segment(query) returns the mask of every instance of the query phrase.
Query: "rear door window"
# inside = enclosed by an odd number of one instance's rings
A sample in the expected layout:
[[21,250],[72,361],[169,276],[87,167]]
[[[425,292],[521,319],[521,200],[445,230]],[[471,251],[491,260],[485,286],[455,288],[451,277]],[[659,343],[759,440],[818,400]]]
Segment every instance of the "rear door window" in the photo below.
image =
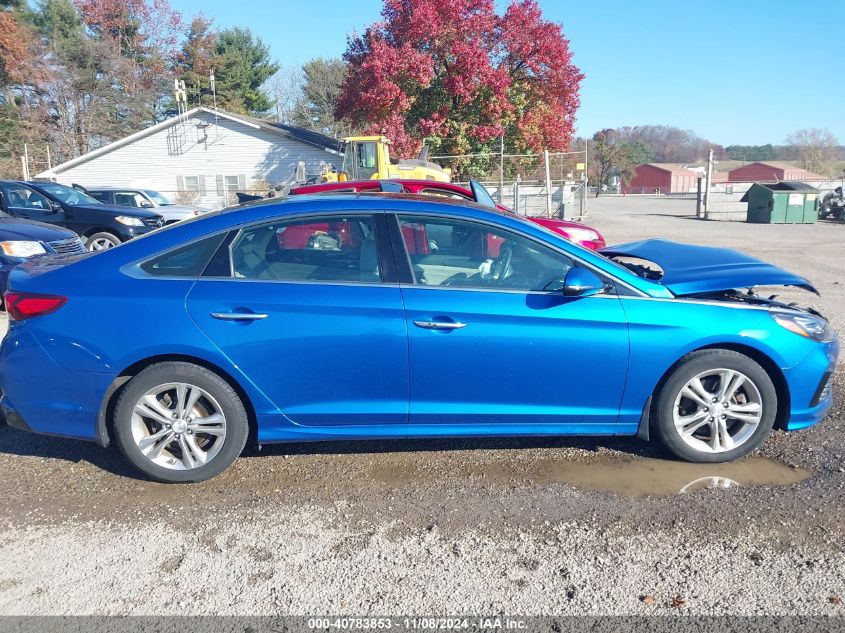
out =
[[136,192],[114,192],[114,203],[120,206],[125,206],[138,208],[142,207],[145,200],[143,196]]
[[103,191],[97,192],[89,191],[89,195],[90,195],[95,199],[103,203],[110,204],[111,202],[111,192],[107,192]]
[[381,278],[373,215],[351,215],[347,216],[332,216],[278,221],[244,229],[232,246],[233,274],[236,278],[277,281],[348,282],[379,283]]

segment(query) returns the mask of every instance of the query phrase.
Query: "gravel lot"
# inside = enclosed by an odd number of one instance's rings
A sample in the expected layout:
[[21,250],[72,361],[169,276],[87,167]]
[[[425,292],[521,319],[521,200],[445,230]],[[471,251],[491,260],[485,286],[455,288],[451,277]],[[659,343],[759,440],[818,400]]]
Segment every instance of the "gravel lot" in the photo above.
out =
[[[803,433],[774,435],[757,457],[729,467],[701,467],[669,461],[659,448],[623,439],[406,441],[274,446],[240,459],[231,470],[209,483],[167,487],[138,480],[115,452],[76,442],[34,436],[0,426],[0,614],[456,614],[460,613],[567,614],[845,614],[845,496],[845,407],[840,396],[824,423]],[[591,199],[589,220],[613,243],[658,235],[681,241],[736,247],[809,277],[822,291],[821,299],[801,291],[783,295],[817,307],[843,332],[845,303],[840,281],[845,225],[764,226],[696,221],[691,200]],[[718,476],[740,484],[678,491],[690,482]],[[837,394],[845,389],[841,372],[836,381]]]

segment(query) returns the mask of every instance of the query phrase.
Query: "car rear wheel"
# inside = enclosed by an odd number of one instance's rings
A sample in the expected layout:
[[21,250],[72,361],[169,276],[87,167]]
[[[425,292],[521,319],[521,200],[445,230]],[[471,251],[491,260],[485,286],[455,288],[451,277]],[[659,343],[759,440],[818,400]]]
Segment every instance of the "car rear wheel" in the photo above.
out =
[[727,462],[746,455],[758,448],[772,428],[777,412],[777,394],[771,379],[765,370],[755,361],[747,356],[730,350],[712,349],[692,353],[682,360],[660,389],[654,409],[656,429],[665,446],[678,457],[692,462]]
[[158,481],[171,483],[203,481],[215,476],[230,466],[242,451],[248,436],[248,418],[242,401],[230,384],[216,374],[202,367],[182,362],[165,362],[149,367],[130,380],[124,388],[115,409],[114,428],[117,443],[128,460],[145,475]]
[[85,245],[88,251],[98,251],[103,250],[117,246],[121,244],[120,238],[108,232],[99,232],[88,237]]

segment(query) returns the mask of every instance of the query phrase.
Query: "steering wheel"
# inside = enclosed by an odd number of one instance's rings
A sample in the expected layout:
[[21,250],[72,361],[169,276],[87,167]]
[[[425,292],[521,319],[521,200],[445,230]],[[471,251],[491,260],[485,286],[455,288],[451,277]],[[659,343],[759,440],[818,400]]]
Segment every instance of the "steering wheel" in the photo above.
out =
[[439,284],[442,286],[446,286],[465,285],[458,282],[466,282],[468,278],[467,273],[457,273],[451,276]]
[[503,242],[500,247],[499,255],[493,263],[491,274],[491,278],[495,281],[503,281],[509,273],[513,256],[513,245],[509,242]]

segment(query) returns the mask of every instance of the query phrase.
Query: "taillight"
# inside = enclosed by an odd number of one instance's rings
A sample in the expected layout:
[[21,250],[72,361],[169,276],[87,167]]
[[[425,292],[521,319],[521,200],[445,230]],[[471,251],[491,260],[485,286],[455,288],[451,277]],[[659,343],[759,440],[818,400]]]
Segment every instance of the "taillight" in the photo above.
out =
[[62,307],[67,301],[67,297],[62,296],[20,292],[9,291],[4,294],[4,301],[6,309],[10,319],[19,321],[52,313]]

